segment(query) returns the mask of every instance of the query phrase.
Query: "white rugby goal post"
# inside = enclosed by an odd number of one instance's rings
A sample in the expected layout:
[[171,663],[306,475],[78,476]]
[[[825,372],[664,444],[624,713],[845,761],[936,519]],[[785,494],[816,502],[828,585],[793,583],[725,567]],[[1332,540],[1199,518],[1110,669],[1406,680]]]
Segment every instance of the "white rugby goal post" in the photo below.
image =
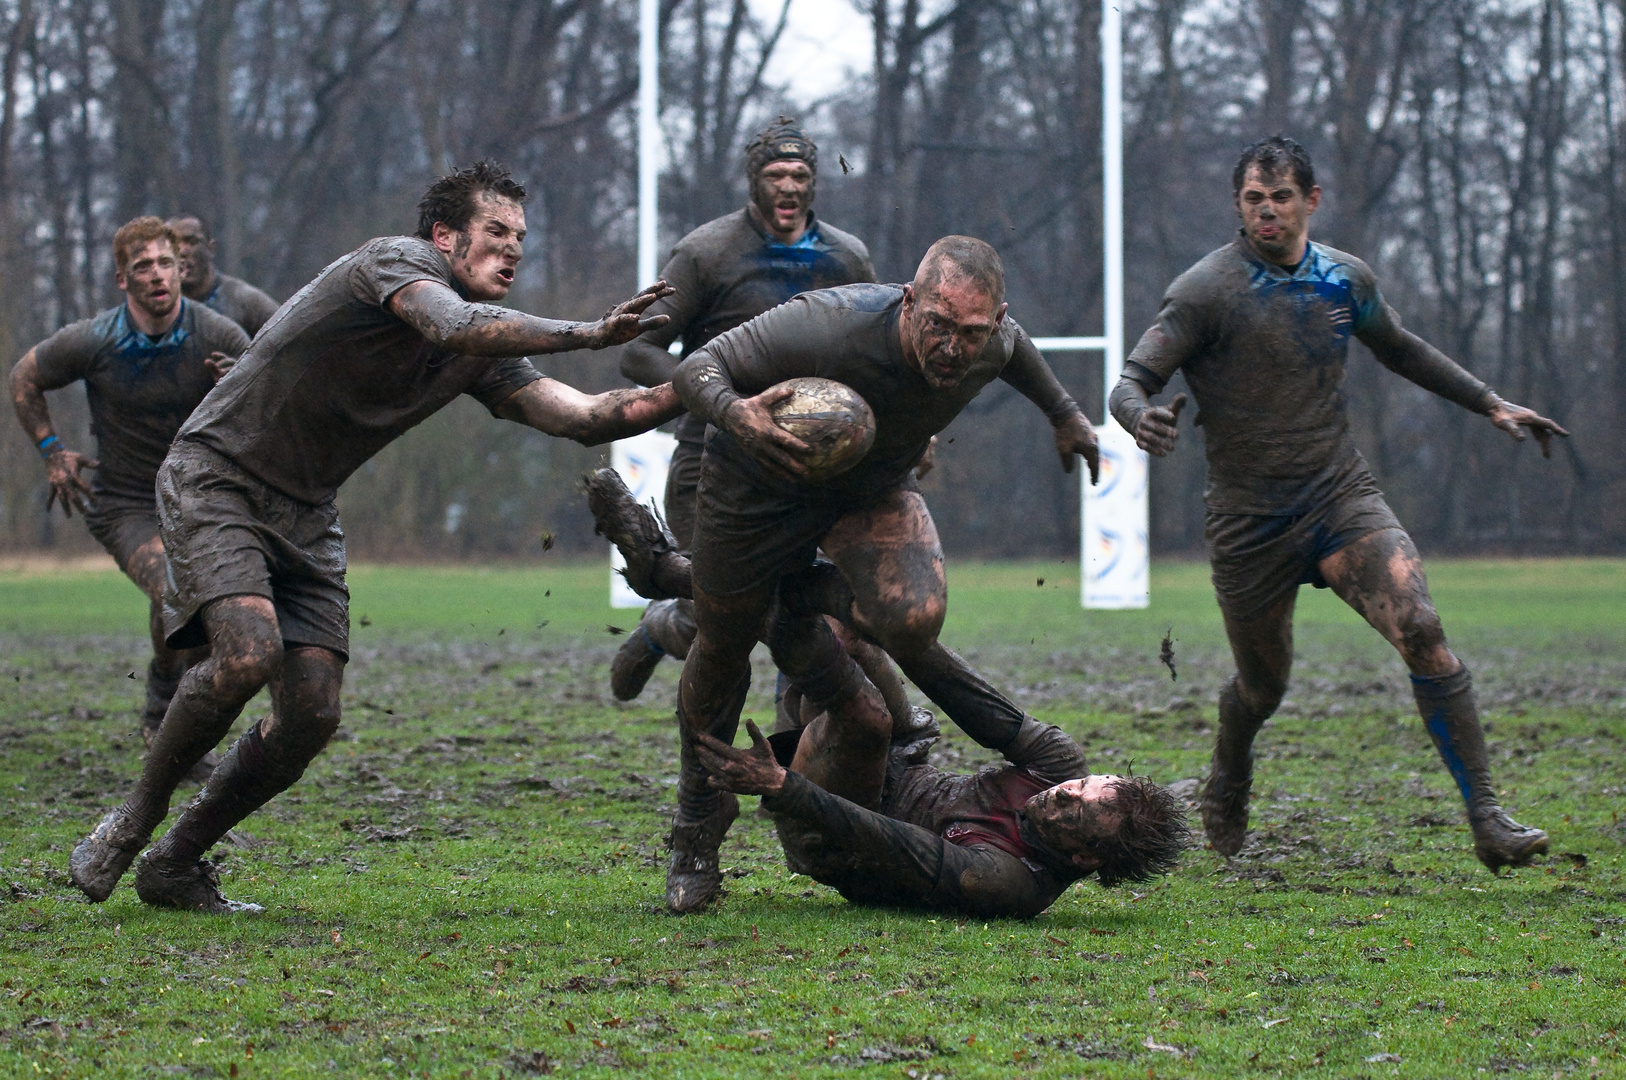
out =
[[[1103,354],[1103,423],[1099,429],[1101,448],[1101,482],[1092,488],[1086,469],[1081,468],[1081,603],[1086,609],[1139,609],[1149,605],[1149,572],[1147,456],[1111,417],[1105,402],[1122,371],[1124,356],[1123,174],[1122,147],[1122,14],[1112,0],[1102,0],[1101,23],[1103,91],[1103,183],[1104,333],[1098,337],[1035,337],[1034,343],[1042,352],[1099,351]],[[638,104],[639,195],[637,268],[639,287],[655,280],[657,272],[657,182],[661,148],[658,112],[658,0],[640,0],[640,80]],[[666,469],[675,440],[663,433],[652,432],[613,444],[612,463],[641,502],[663,503]],[[646,602],[630,590],[616,570],[622,565],[619,553],[612,549],[611,607],[642,607]]]

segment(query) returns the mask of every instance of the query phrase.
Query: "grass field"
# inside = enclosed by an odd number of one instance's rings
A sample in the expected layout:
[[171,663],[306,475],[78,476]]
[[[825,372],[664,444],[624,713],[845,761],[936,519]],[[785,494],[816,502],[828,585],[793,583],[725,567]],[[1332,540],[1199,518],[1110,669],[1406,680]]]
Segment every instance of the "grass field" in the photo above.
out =
[[[746,812],[724,849],[728,895],[713,913],[673,919],[661,907],[664,835],[676,765],[671,663],[632,706],[612,702],[605,687],[615,625],[630,628],[637,613],[609,611],[602,564],[493,569],[357,568],[344,732],[299,783],[220,849],[227,895],[265,905],[264,915],[214,919],[144,908],[126,882],[105,905],[85,904],[65,877],[69,849],[136,776],[143,602],[112,572],[0,569],[0,1076],[420,1076],[1129,1077],[1626,1075],[1626,892],[1618,811],[1626,781],[1626,561],[1433,562],[1433,587],[1454,646],[1476,672],[1497,777],[1516,816],[1552,832],[1554,859],[1497,880],[1474,862],[1458,799],[1415,714],[1401,668],[1383,644],[1324,592],[1300,596],[1297,670],[1287,703],[1261,736],[1251,844],[1232,862],[1194,849],[1174,876],[1138,891],[1079,885],[1033,922],[971,921],[851,907],[830,890],[785,872],[769,823]],[[1073,564],[953,565],[947,640],[1031,711],[1079,736],[1099,771],[1136,770],[1167,782],[1202,775],[1227,655],[1203,565],[1158,566],[1149,612],[1081,613]],[[936,752],[948,767],[970,769],[990,756],[952,734]],[[747,715],[770,716],[770,669],[762,663]],[[1164,632],[1174,635],[1179,681],[1156,662]]]

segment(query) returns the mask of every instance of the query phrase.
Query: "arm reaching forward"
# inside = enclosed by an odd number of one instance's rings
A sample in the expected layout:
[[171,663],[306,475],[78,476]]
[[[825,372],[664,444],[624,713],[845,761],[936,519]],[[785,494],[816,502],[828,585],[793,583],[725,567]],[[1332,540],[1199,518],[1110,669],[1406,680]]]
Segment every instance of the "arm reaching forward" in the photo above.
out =
[[1066,392],[1025,331],[1016,326],[1016,340],[1011,359],[1001,373],[1002,379],[1025,396],[1044,412],[1053,426],[1056,448],[1064,471],[1070,474],[1074,467],[1074,455],[1082,456],[1088,466],[1092,485],[1099,480],[1099,447],[1094,428],[1075,401]]
[[500,403],[493,412],[499,417],[527,425],[546,434],[567,438],[591,446],[638,434],[651,429],[682,413],[683,407],[670,383],[647,389],[614,390],[595,395],[587,394],[554,379],[542,378],[528,384]]
[[448,286],[432,280],[418,280],[401,288],[387,302],[391,311],[421,333],[430,343],[465,355],[503,357],[532,355],[584,349],[600,349],[632,340],[640,334],[666,325],[666,315],[642,317],[643,311],[674,290],[661,280],[611,309],[598,322],[584,323],[543,319],[500,306],[466,301]]
[[80,474],[86,468],[97,469],[98,461],[69,449],[55,433],[44,391],[61,387],[43,384],[39,371],[36,350],[31,348],[15,366],[10,375],[9,388],[20,424],[44,459],[50,489],[46,506],[47,513],[58,500],[65,515],[71,518],[75,509],[88,514],[90,490]]

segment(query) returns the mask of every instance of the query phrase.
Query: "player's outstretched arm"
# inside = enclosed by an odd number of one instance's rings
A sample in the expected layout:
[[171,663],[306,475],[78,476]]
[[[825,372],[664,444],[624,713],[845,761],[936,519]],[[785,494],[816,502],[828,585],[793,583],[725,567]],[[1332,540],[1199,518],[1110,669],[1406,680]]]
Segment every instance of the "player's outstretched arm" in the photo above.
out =
[[423,279],[401,288],[389,300],[390,309],[435,345],[467,355],[504,357],[533,355],[584,349],[599,349],[628,342],[641,333],[666,325],[666,315],[643,316],[643,311],[673,290],[661,280],[609,310],[600,321],[585,323],[544,319],[496,305],[468,302],[442,283]]
[[1099,479],[1099,444],[1093,426],[1074,400],[1066,392],[1050,367],[1024,330],[1017,326],[1015,347],[1010,360],[1001,373],[1002,379],[1025,396],[1044,412],[1053,426],[1056,447],[1064,472],[1073,472],[1075,455],[1083,457],[1088,465],[1092,485]]
[[1551,440],[1554,435],[1568,437],[1570,433],[1554,421],[1539,415],[1531,409],[1505,401],[1492,392],[1492,402],[1487,416],[1496,427],[1506,432],[1516,441],[1524,441],[1526,437],[1523,429],[1528,428],[1538,442],[1544,457],[1551,458]]
[[81,513],[88,513],[88,498],[90,491],[80,473],[86,468],[97,468],[99,462],[69,449],[55,433],[43,391],[60,387],[43,385],[39,374],[36,350],[30,349],[14,367],[10,375],[9,386],[15,410],[25,432],[44,458],[50,487],[46,507],[47,513],[58,500],[66,516],[71,518],[76,507]]
[[585,393],[556,380],[544,378],[529,383],[499,404],[494,411],[498,417],[524,424],[550,435],[566,438],[591,446],[643,433],[679,415],[684,410],[670,382],[653,388],[615,390],[595,395]]

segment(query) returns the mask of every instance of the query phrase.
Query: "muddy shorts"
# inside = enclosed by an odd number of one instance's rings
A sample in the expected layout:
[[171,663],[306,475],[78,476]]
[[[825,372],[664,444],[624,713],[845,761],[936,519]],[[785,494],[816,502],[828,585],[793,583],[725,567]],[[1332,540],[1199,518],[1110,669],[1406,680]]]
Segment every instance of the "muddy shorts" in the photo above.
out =
[[898,489],[914,490],[913,477],[894,486],[857,495],[850,492],[826,493],[813,489],[791,493],[753,481],[708,452],[703,460],[696,502],[696,517],[690,555],[693,579],[698,588],[714,596],[733,596],[813,564],[820,541],[843,516],[889,498]]
[[1309,512],[1298,516],[1280,516],[1208,513],[1204,532],[1210,548],[1212,579],[1221,609],[1232,618],[1243,622],[1258,616],[1288,592],[1303,584],[1327,588],[1318,563],[1362,537],[1388,529],[1402,528],[1374,481],[1363,470],[1357,481]]
[[321,646],[348,658],[348,596],[344,542],[335,504],[312,505],[286,496],[211,449],[187,440],[176,443],[158,472],[158,510],[169,571],[163,614],[166,639],[171,648],[188,648],[208,643],[199,614],[210,601],[247,594],[271,599],[285,644]]
[[95,496],[85,519],[90,533],[113,558],[121,571],[128,572],[129,561],[135,552],[161,534],[155,502]]

